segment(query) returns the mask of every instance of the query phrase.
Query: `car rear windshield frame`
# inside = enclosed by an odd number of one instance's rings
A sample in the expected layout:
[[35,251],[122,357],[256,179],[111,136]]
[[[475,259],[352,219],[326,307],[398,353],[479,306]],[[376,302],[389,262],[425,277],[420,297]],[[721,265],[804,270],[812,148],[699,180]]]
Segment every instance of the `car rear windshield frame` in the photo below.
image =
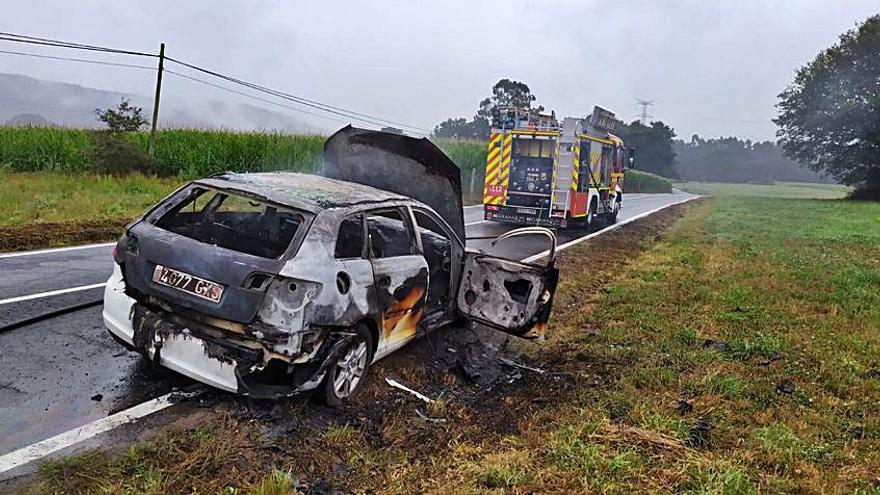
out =
[[[212,187],[197,183],[192,183],[166,199],[165,204],[153,209],[146,220],[157,228],[201,242],[213,245],[246,255],[269,259],[285,259],[295,255],[315,216],[313,213],[271,201],[252,193],[235,189]],[[176,222],[181,220],[180,213],[190,204],[202,197],[211,194],[224,196],[253,203],[260,203],[264,215],[270,207],[276,216],[287,215],[298,217],[295,231],[288,236],[283,232],[278,232],[282,237],[275,247],[262,244],[251,246],[247,243],[237,246],[223,239],[216,239],[213,234],[219,234],[219,231],[197,233]],[[252,238],[247,240],[253,244],[262,243],[271,243],[276,237],[271,234],[265,234],[263,238]],[[214,205],[213,213],[226,202],[224,198],[220,205]],[[230,230],[230,225],[221,225],[224,230]],[[201,215],[206,212],[200,210],[192,215]],[[252,224],[257,225],[255,217]],[[207,203],[202,209],[208,209]],[[194,197],[196,190],[200,192]]]

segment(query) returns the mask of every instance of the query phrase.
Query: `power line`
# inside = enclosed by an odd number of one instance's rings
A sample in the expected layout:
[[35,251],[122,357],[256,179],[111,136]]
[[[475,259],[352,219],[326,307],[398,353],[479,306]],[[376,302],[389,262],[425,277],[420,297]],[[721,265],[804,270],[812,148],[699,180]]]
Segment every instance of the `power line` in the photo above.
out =
[[0,50],[0,53],[32,57],[36,58],[78,62],[120,67],[144,69],[156,71],[156,67],[142,65],[119,63],[94,60],[68,57],[54,56],[4,50]]
[[318,102],[269,88],[223,74],[175,59],[171,57],[166,57],[167,60],[197,71],[201,72],[262,92],[290,101],[303,105],[327,112],[380,126],[393,125],[429,133],[430,130],[381,118],[347,109]]
[[156,54],[100,46],[77,43],[59,40],[22,35],[4,32],[0,32],[0,40],[14,42],[56,47],[121,54],[158,58]]
[[284,108],[310,115],[320,118],[332,120],[341,123],[347,123],[347,121],[323,115],[280,103],[264,98],[222,86],[197,78],[173,71],[169,69],[164,69],[165,72],[181,78],[213,87],[225,91],[242,96]]
[[[344,108],[323,103],[276,90],[230,76],[169,57],[148,53],[100,46],[77,43],[54,39],[23,35],[12,33],[0,32],[0,41],[6,41],[31,44],[35,45],[119,54],[142,56],[165,59],[183,66],[251,89],[260,92],[301,105],[354,120],[365,122],[382,127],[387,125],[391,125],[404,128],[413,133],[426,135],[432,131],[427,129],[390,120]],[[74,58],[32,54],[10,51],[0,51],[4,53],[42,58],[90,63],[157,70],[151,67]],[[196,78],[192,78],[176,72],[175,76],[187,78],[228,91],[269,103],[267,100],[212,84]],[[279,105],[287,108],[307,114],[325,118],[329,118],[300,109],[283,105]]]

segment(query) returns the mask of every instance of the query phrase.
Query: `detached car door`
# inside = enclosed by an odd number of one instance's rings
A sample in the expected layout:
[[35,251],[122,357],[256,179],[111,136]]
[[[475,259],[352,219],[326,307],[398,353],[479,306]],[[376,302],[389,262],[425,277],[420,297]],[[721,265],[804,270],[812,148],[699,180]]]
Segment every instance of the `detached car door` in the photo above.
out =
[[547,235],[552,242],[545,265],[511,260],[488,254],[469,251],[465,253],[462,276],[457,296],[457,305],[460,313],[469,320],[522,338],[542,341],[545,335],[558,279],[558,270],[555,266],[555,235],[548,229],[530,227],[511,231],[495,239],[493,245],[507,238],[529,235]]

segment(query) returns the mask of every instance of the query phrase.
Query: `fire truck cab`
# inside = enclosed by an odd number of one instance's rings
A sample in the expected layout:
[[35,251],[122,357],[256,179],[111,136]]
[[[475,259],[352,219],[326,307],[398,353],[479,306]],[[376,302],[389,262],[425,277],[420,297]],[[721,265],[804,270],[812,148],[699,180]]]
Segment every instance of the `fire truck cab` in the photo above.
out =
[[484,190],[484,218],[491,221],[523,225],[537,225],[560,228],[589,228],[601,214],[609,224],[615,222],[622,203],[625,166],[632,163],[633,150],[625,147],[621,139],[611,133],[616,121],[612,112],[596,107],[588,118],[566,118],[560,123],[553,114],[540,114],[532,110],[513,108],[498,109],[493,115],[493,126],[489,140]]

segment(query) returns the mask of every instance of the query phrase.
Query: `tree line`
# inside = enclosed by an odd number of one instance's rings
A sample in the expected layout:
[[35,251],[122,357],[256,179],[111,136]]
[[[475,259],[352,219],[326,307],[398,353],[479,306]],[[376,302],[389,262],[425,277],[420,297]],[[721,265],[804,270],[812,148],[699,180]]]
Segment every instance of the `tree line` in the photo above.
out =
[[[779,96],[779,116],[775,119],[778,141],[753,142],[735,137],[703,138],[695,134],[688,142],[677,138],[673,127],[661,121],[618,123],[614,131],[628,145],[636,148],[635,168],[670,178],[703,181],[768,183],[775,181],[838,182],[856,187],[855,197],[880,199],[880,54],[880,15],[875,15],[842,35],[836,44],[818,54],[815,59],[797,71],[793,82]],[[435,137],[486,140],[490,131],[491,111],[494,106],[514,105],[524,108],[544,109],[533,105],[536,99],[526,83],[503,78],[492,87],[492,95],[480,102],[476,114],[471,118],[452,118],[438,124],[434,130]]]

